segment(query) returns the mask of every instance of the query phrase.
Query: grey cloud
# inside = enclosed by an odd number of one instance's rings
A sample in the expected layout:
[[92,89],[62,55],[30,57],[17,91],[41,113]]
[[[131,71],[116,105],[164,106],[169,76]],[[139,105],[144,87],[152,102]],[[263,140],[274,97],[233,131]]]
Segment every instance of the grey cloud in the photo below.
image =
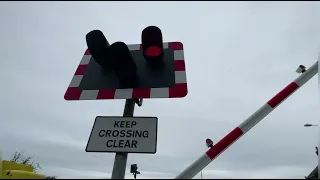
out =
[[[1,2],[0,8],[1,38],[0,51],[2,55],[0,76],[2,84],[0,99],[1,118],[0,123],[0,148],[5,159],[10,158],[16,149],[34,156],[44,166],[43,173],[69,178],[100,178],[109,177],[113,167],[114,153],[88,153],[84,151],[95,117],[105,115],[109,116],[122,115],[124,100],[67,102],[62,98],[66,89],[86,47],[84,35],[92,29],[101,29],[110,42],[123,41],[129,44],[139,43],[141,30],[148,25],[157,25],[162,29],[165,41],[180,41],[184,43],[189,93],[185,99],[165,99],[145,100],[143,107],[136,107],[135,116],[155,116],[159,117],[158,150],[155,155],[129,154],[126,178],[132,178],[128,171],[130,164],[137,163],[141,172],[140,178],[174,177],[206,151],[204,140],[208,137],[217,142],[299,75],[294,72],[300,63],[310,67],[317,59],[320,39],[319,6],[318,2],[187,2],[183,3],[171,2],[125,2]],[[300,178],[308,174],[317,163],[314,148],[318,142],[317,128],[303,128],[304,123],[318,123],[318,95],[317,79],[313,78],[260,123],[203,170],[204,178]]]

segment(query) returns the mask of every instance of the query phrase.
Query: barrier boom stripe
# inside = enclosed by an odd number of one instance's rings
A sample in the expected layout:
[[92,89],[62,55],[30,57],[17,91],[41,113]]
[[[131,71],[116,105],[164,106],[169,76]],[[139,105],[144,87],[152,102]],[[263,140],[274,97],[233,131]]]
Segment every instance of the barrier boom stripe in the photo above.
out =
[[265,117],[271,112],[279,105],[283,102],[298,89],[301,87],[314,76],[318,73],[318,61],[311,66],[308,70],[303,73],[297,78],[272,98],[265,104],[254,113],[245,120],[237,127],[234,129],[217,143],[198,159],[180,174],[175,179],[191,179],[229,147],[252,128]]

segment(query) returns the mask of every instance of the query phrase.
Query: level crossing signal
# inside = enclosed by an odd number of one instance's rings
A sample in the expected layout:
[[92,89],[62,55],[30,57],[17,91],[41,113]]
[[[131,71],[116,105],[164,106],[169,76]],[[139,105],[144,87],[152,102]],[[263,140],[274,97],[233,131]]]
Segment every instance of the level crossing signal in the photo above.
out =
[[153,26],[149,26],[142,30],[141,39],[141,44],[128,45],[121,41],[110,43],[104,35],[102,31],[98,30],[91,30],[85,37],[88,48],[85,53],[64,96],[65,100],[88,100],[111,99],[127,99],[150,98],[181,98],[186,96],[188,92],[187,87],[185,64],[183,50],[183,46],[181,42],[163,42],[163,37],[160,28]]

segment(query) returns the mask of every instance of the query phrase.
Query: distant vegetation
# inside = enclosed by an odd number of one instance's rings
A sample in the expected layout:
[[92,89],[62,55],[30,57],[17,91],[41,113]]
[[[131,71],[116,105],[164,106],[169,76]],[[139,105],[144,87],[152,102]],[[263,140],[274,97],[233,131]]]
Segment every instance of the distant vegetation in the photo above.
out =
[[[26,157],[22,154],[24,153],[19,152],[15,152],[14,156],[13,157],[10,161],[13,162],[19,163],[21,164],[28,165],[33,167],[33,171],[36,172],[38,171],[36,170],[42,169],[38,162],[33,161],[33,156],[30,156]],[[45,180],[46,179],[57,179],[57,176],[46,176]]]

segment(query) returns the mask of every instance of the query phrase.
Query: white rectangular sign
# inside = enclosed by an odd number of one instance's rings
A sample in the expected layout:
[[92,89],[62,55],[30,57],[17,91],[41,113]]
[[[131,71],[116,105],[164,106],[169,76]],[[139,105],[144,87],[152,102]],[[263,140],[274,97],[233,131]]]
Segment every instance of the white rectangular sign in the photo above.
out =
[[94,123],[86,148],[86,152],[116,152],[139,153],[156,153],[157,141],[157,129],[158,117],[128,117],[106,116],[97,116]]

